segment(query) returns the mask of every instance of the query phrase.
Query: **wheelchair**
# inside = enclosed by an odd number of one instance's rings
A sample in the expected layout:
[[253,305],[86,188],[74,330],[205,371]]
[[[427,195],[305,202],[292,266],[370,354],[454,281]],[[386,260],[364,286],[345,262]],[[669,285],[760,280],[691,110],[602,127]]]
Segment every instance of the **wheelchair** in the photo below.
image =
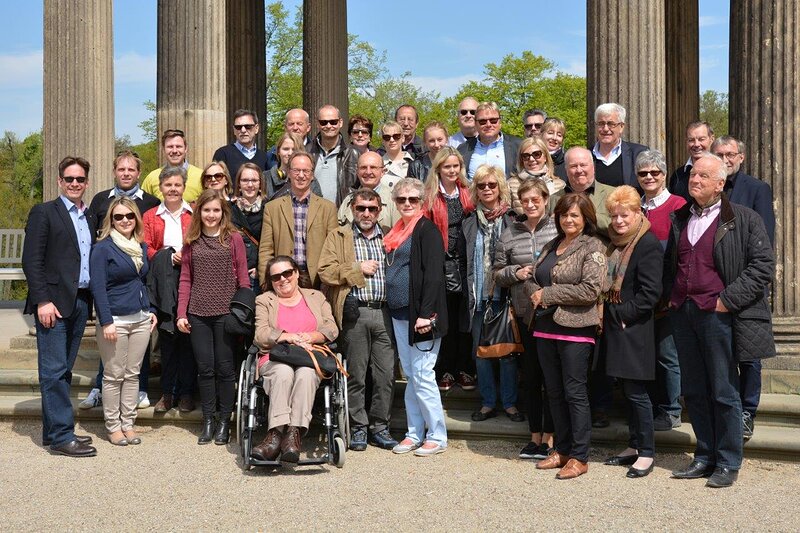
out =
[[[281,461],[264,461],[251,457],[254,435],[259,428],[266,428],[269,399],[263,388],[263,378],[257,375],[257,367],[259,356],[259,348],[253,344],[248,350],[247,358],[240,367],[235,418],[236,424],[236,434],[243,471],[249,471],[252,466],[281,467]],[[347,376],[338,370],[331,378],[322,381],[318,389],[312,415],[312,421],[322,419],[326,443],[324,453],[316,457],[301,458],[296,465],[300,466],[330,464],[342,469],[345,462],[345,453],[349,443],[350,427],[347,394]],[[337,353],[346,371],[346,359]]]

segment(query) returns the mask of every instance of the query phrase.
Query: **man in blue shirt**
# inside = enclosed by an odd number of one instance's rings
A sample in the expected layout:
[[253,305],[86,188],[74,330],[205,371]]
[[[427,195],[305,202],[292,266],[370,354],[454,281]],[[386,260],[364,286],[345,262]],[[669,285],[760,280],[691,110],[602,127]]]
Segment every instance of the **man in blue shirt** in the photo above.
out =
[[233,121],[233,131],[236,141],[228,145],[218,148],[213,155],[212,160],[225,162],[232,178],[234,191],[236,190],[236,177],[239,169],[245,162],[251,162],[257,165],[263,170],[267,169],[268,153],[256,146],[256,140],[260,126],[256,112],[244,109],[235,110]]
[[478,167],[483,164],[487,164],[498,167],[504,172],[506,177],[516,170],[516,160],[521,142],[521,138],[502,133],[502,118],[497,104],[493,102],[484,102],[477,106],[476,119],[478,126],[478,136],[467,140],[457,148],[464,158],[464,163],[467,170],[467,176],[470,181]]

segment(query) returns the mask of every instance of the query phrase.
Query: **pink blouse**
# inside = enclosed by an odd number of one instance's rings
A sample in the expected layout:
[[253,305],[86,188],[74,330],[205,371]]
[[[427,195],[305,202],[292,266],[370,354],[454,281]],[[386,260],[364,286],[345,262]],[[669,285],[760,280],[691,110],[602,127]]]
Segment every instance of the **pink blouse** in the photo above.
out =
[[[307,304],[304,298],[300,298],[299,302],[293,306],[291,306],[280,303],[277,316],[277,328],[289,333],[298,333],[313,332],[317,330],[317,321]],[[263,364],[269,360],[269,354],[267,352],[259,358],[258,365],[259,369]]]

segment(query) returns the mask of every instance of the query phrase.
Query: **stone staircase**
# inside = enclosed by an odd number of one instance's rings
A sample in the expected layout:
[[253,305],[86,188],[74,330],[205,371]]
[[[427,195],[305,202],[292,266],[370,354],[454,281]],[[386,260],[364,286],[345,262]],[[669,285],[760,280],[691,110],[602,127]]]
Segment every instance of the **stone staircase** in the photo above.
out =
[[[800,368],[796,368],[800,359],[789,355],[783,355],[769,361],[764,373],[764,388],[754,436],[745,446],[745,456],[800,461]],[[37,370],[36,338],[28,334],[10,338],[10,348],[0,350],[0,418],[40,418],[41,411]],[[449,436],[456,438],[517,440],[521,443],[528,441],[527,422],[514,423],[502,415],[483,422],[473,422],[469,416],[480,404],[477,391],[466,392],[456,387],[443,395]],[[88,327],[73,372],[72,400],[78,420],[102,420],[102,409],[79,410],[77,404],[92,388],[99,358],[93,332]],[[621,396],[615,391],[617,411],[611,412],[611,427],[592,430],[592,444],[616,447],[624,445],[628,437]],[[656,433],[656,445],[659,450],[690,452],[694,446],[694,436],[689,422],[684,415],[683,425],[673,431]],[[199,425],[201,417],[199,409],[189,413],[180,413],[175,409],[165,414],[156,414],[151,407],[139,411],[138,419],[143,424],[157,425],[162,423]],[[404,381],[397,381],[395,388],[395,406],[392,426],[399,431],[405,430],[405,413],[403,407]],[[149,394],[153,404],[161,394],[157,376],[151,376]]]

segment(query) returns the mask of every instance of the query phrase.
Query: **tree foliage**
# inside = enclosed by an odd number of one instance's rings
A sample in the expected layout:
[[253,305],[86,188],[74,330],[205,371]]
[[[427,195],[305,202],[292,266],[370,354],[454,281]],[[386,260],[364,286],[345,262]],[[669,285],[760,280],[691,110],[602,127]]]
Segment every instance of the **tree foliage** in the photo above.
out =
[[717,137],[728,134],[729,130],[728,94],[711,90],[707,90],[700,95],[700,119],[708,122],[712,126]]

